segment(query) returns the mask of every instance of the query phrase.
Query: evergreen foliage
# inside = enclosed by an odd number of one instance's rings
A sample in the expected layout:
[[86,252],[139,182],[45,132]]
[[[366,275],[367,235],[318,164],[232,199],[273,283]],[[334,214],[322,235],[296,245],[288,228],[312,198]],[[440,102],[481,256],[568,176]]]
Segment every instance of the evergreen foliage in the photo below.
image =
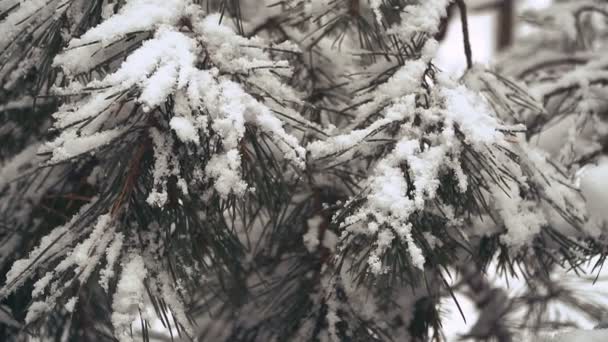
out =
[[[524,332],[562,325],[548,316],[548,303],[557,300],[584,311],[599,322],[606,318],[600,304],[574,295],[574,290],[551,275],[561,267],[576,271],[593,257],[599,270],[606,257],[607,216],[601,204],[606,167],[593,167],[607,150],[606,95],[608,58],[606,52],[608,2],[598,0],[562,1],[548,9],[524,14],[539,30],[514,44],[491,68],[473,64],[465,0],[0,0],[0,265],[3,283],[0,293],[0,341],[25,341],[32,335],[43,341],[126,341],[158,339],[151,323],[159,319],[172,339],[210,341],[442,341],[442,302],[465,290],[482,314],[466,337],[512,342]],[[449,12],[464,24],[463,58],[468,68],[461,78],[444,73],[432,62]],[[488,268],[527,280],[525,293],[514,296],[494,286],[484,277]],[[544,136],[565,131],[566,141],[558,147]],[[524,310],[529,320],[514,323],[507,317]]]

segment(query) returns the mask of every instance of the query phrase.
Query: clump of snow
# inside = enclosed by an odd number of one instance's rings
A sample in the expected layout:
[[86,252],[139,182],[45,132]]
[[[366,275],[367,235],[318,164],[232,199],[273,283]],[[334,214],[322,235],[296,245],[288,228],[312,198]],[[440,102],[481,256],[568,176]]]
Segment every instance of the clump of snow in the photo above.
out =
[[415,112],[415,96],[410,94],[397,99],[394,103],[383,112],[385,117],[376,121],[367,127],[362,129],[355,129],[343,134],[338,135],[334,135],[325,140],[317,140],[312,142],[307,145],[307,149],[310,153],[310,157],[316,159],[322,158],[339,152],[349,150],[361,143],[366,139],[373,136],[374,132],[394,122],[403,120],[408,117],[411,117]]
[[98,132],[88,135],[79,136],[77,130],[69,130],[63,131],[59,137],[54,140],[43,145],[39,150],[39,153],[52,152],[51,163],[61,162],[82,154],[93,152],[99,148],[109,144],[119,136],[124,133],[125,128],[117,128]]
[[430,36],[435,35],[440,26],[441,19],[447,16],[447,10],[448,6],[452,0],[432,0],[428,1],[421,1],[417,4],[413,5],[409,5],[404,8],[401,14],[401,21],[389,30],[389,33],[392,33],[407,41],[415,34],[426,33]]
[[154,38],[143,43],[141,47],[131,54],[116,72],[109,75],[100,81],[93,81],[87,86],[111,86],[126,90],[134,86],[140,87],[141,91],[139,101],[149,108],[153,108],[164,102],[167,97],[175,91],[177,87],[184,87],[188,80],[189,76],[194,70],[197,55],[201,53],[200,48],[195,40],[169,26],[161,26],[156,32]]
[[185,118],[181,117],[173,117],[170,122],[170,126],[176,133],[179,139],[183,142],[195,142],[195,143],[199,141],[199,137],[197,129],[194,126],[191,121]]
[[[312,156],[319,157],[358,145],[372,132],[377,132],[388,123],[401,122],[401,138],[395,143],[391,153],[378,161],[366,185],[365,204],[343,222],[342,227],[348,232],[375,236],[375,248],[370,254],[368,262],[372,273],[380,273],[388,271],[381,265],[381,257],[397,237],[408,247],[412,263],[420,269],[424,269],[425,259],[421,249],[415,242],[411,234],[410,216],[416,211],[425,210],[427,202],[434,199],[440,184],[440,175],[451,170],[457,176],[461,192],[467,191],[468,181],[458,160],[463,144],[482,150],[494,144],[504,144],[504,135],[499,131],[503,126],[481,96],[448,79],[441,80],[434,90],[433,106],[429,109],[417,108],[414,94],[418,89],[427,65],[421,60],[407,64],[378,89],[389,94],[384,100],[381,94],[365,106],[368,111],[385,101],[393,102],[385,110],[385,117],[377,120],[364,129],[355,130],[348,134],[331,138],[321,143],[316,141],[308,146]],[[440,122],[444,130],[434,133],[426,132],[427,127],[432,127]],[[412,122],[416,116],[422,119],[419,127],[412,127]]]
[[65,305],[65,309],[70,313],[72,313],[73,312],[78,299],[79,298],[75,296],[73,297],[72,297],[67,301]]
[[29,305],[28,311],[25,318],[25,322],[26,324],[30,324],[37,320],[39,317],[50,309],[49,305],[46,302],[42,301],[36,301]]
[[247,184],[243,181],[240,173],[241,159],[237,150],[233,149],[222,155],[215,155],[209,162],[205,170],[206,174],[211,178],[215,180],[214,185],[219,194],[223,196],[227,196],[232,193],[237,194],[243,194],[247,188]]
[[154,158],[153,181],[154,187],[150,193],[148,194],[147,201],[150,205],[163,206],[166,202],[168,198],[167,187],[166,183],[169,176],[176,173],[172,166],[177,164],[171,162],[172,156],[171,152],[172,138],[162,134],[155,128],[150,128],[150,135],[152,139],[154,154]]
[[309,252],[314,253],[317,249],[320,244],[319,237],[320,233],[319,230],[319,226],[322,224],[323,220],[322,216],[317,215],[307,220],[307,224],[308,228],[307,232],[302,236],[304,244]]
[[595,225],[600,228],[604,228],[600,230],[605,230],[608,225],[608,210],[605,209],[608,202],[608,160],[602,159],[597,166],[588,166],[581,172],[580,179],[580,188],[585,199],[586,204],[590,217],[589,225]]
[[108,292],[109,281],[114,277],[114,268],[117,261],[121,253],[122,248],[124,239],[124,235],[121,233],[116,233],[112,242],[106,249],[106,267],[100,271],[100,277],[99,282],[102,288],[107,292]]
[[[459,192],[467,192],[472,183],[462,167],[477,169],[480,163],[489,165],[496,173],[481,172],[476,181],[489,187],[488,193],[481,191],[480,196],[493,196],[489,203],[493,217],[497,214],[506,229],[501,238],[508,245],[518,248],[524,245],[557,215],[564,215],[573,224],[581,224],[585,209],[577,205],[577,193],[567,186],[568,181],[547,161],[546,157],[509,132],[519,132],[525,129],[521,125],[505,126],[495,111],[481,94],[445,76],[437,77],[428,95],[426,108],[413,100],[428,67],[423,60],[409,62],[384,84],[378,87],[378,94],[360,107],[356,123],[357,127],[380,109],[383,116],[361,128],[308,144],[312,158],[322,159],[343,152],[345,161],[356,155],[372,154],[374,150],[365,146],[369,137],[393,142],[391,151],[375,163],[361,195],[366,201],[340,223],[344,231],[343,240],[360,233],[373,238],[374,246],[367,259],[371,273],[379,274],[389,271],[382,263],[382,257],[396,239],[400,239],[407,247],[413,265],[423,270],[426,261],[421,248],[412,236],[411,216],[416,212],[422,212],[437,201],[437,191],[441,184],[441,177],[449,174],[456,177]],[[537,189],[540,198],[530,199],[525,195],[530,187]],[[387,124],[400,126],[391,136],[383,132]],[[453,212],[446,207],[445,213]]]
[[77,245],[55,268],[55,272],[61,272],[66,270],[70,267],[75,267],[75,271],[79,276],[79,280],[82,284],[87,280],[91,273],[96,267],[104,252],[114,235],[113,220],[110,214],[100,215],[91,231],[88,237]]
[[[244,137],[247,125],[253,125],[269,135],[284,157],[299,167],[303,167],[306,152],[296,137],[286,131],[284,117],[299,123],[306,122],[294,108],[278,107],[274,99],[278,98],[293,103],[301,102],[291,87],[286,87],[280,77],[290,75],[290,68],[286,61],[274,61],[263,48],[264,44],[260,38],[246,38],[238,35],[229,27],[220,23],[219,14],[205,16],[197,6],[192,7],[183,1],[131,0],[114,16],[70,43],[74,45],[84,44],[83,48],[99,39],[110,42],[143,28],[154,31],[154,36],[129,55],[116,71],[99,80],[94,80],[85,85],[74,82],[69,87],[55,89],[58,94],[92,93],[82,100],[64,106],[54,115],[56,122],[55,127],[63,129],[61,135],[54,141],[46,144],[43,152],[53,152],[52,162],[65,160],[93,150],[109,143],[124,133],[124,129],[117,127],[100,132],[91,126],[101,126],[106,114],[116,101],[115,95],[139,89],[138,100],[144,111],[152,111],[173,96],[174,100],[173,116],[168,123],[181,142],[198,145],[201,137],[212,133],[221,138],[222,149],[214,155],[206,168],[205,179],[214,180],[215,188],[224,197],[231,193],[240,194],[246,188],[240,174],[239,144]],[[168,137],[159,137],[160,132],[152,133],[155,144],[155,187],[148,197],[149,204],[162,206],[167,202],[166,180],[169,175],[179,176],[179,166],[169,152],[175,142]],[[69,57],[76,49],[68,49],[65,55],[55,60],[55,65],[64,67],[69,74]],[[180,31],[175,25],[183,18],[189,18],[193,21],[192,33]],[[142,8],[149,8],[150,17],[140,21],[135,20]],[[212,66],[206,70],[199,69],[200,63],[210,58]],[[246,81],[240,82],[230,75],[238,75]],[[281,120],[275,113],[278,109],[283,115]],[[76,140],[78,144],[66,143]]]
[[539,117],[548,115],[540,100],[523,84],[508,76],[501,75],[495,72],[489,70],[479,65],[475,65],[472,69],[468,70],[463,77],[465,84],[471,89],[480,92],[491,105],[499,118],[507,122],[520,123],[532,122]]
[[467,138],[466,142],[485,143],[485,144],[497,141],[501,135],[497,130],[501,125],[490,108],[483,99],[479,95],[474,93],[463,85],[459,85],[455,88],[443,88],[441,90],[446,102],[446,119],[457,124]]
[[376,20],[380,23],[381,23],[383,18],[382,13],[380,7],[381,9],[382,4],[382,0],[371,0],[370,3],[370,7],[372,10],[375,16]]
[[[114,233],[111,216],[109,214],[99,216],[93,227],[84,227],[84,232],[88,231],[88,236],[78,244],[71,250],[64,245],[64,249],[63,254],[66,254],[53,270],[48,272],[35,283],[32,293],[32,297],[36,299],[44,295],[45,289],[50,289],[42,302],[42,304],[28,308],[28,316],[30,320],[36,320],[43,312],[43,307],[50,311],[56,304],[58,299],[76,280],[81,284],[85,284],[91,274],[97,267],[106,247],[112,240]],[[72,270],[74,274],[73,278],[65,277],[67,270]],[[51,243],[50,249],[53,250],[57,244],[57,239]],[[19,262],[16,262],[13,267],[15,270],[19,270]],[[65,239],[72,237],[65,231]],[[69,304],[66,308],[69,310]]]
[[113,15],[85,33],[80,38],[72,39],[70,43],[69,47],[73,47],[100,41],[106,44],[121,38],[127,34],[133,32],[152,30],[161,25],[175,25],[178,21],[186,12],[189,6],[189,1],[177,0],[128,0],[118,13]]
[[33,298],[37,297],[43,294],[44,291],[50,282],[53,278],[53,272],[47,272],[44,276],[37,280],[34,285],[34,288],[31,293]]
[[501,236],[501,240],[510,246],[522,246],[529,241],[530,237],[535,235],[540,232],[542,226],[546,225],[547,221],[543,214],[538,212],[535,203],[523,200],[516,183],[511,183],[507,194],[497,186],[491,186],[491,193],[499,214],[507,230],[506,234]]
[[129,256],[127,261],[123,263],[123,267],[120,278],[118,282],[116,292],[113,297],[112,310],[112,324],[115,330],[115,337],[121,342],[132,342],[131,329],[131,325],[138,317],[140,310],[144,310],[143,306],[144,296],[146,292],[144,282],[147,275],[147,271],[142,257],[134,254]]
[[428,67],[428,60],[420,59],[408,61],[394,73],[388,81],[380,85],[374,93],[370,102],[359,107],[360,117],[365,117],[365,113],[369,113],[386,104],[390,104],[394,101],[399,99],[404,96],[414,94],[420,90],[420,85],[424,74]]

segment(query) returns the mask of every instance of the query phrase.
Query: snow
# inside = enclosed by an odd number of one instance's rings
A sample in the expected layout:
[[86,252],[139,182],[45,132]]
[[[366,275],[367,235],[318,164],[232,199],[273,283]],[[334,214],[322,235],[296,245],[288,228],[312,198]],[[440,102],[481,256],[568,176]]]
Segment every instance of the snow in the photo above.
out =
[[368,199],[375,210],[398,213],[403,211],[410,212],[413,208],[413,204],[410,199],[405,196],[408,188],[407,184],[400,169],[391,165],[386,162],[380,162],[376,168],[377,176],[373,178],[372,184],[373,192],[368,195]]
[[315,252],[320,244],[319,237],[320,232],[319,231],[319,227],[323,220],[321,216],[317,215],[307,220],[307,225],[308,229],[306,233],[302,236],[304,244],[309,252],[311,253]]
[[[215,191],[224,198],[233,195],[242,196],[251,186],[244,181],[242,166],[249,128],[271,137],[278,153],[301,171],[324,164],[328,160],[342,162],[356,157],[366,162],[346,164],[356,172],[363,168],[368,176],[356,185],[361,187],[356,209],[341,223],[342,239],[359,233],[371,238],[372,250],[368,258],[369,271],[375,275],[393,271],[382,263],[385,253],[398,239],[406,245],[413,266],[423,271],[428,260],[412,234],[411,215],[433,209],[442,175],[456,174],[459,191],[465,192],[475,185],[463,169],[471,150],[484,157],[482,162],[496,168],[501,179],[499,187],[492,175],[480,175],[489,185],[490,208],[507,230],[500,239],[516,249],[530,242],[546,223],[554,224],[556,207],[565,208],[576,220],[586,217],[577,192],[566,185],[570,181],[548,162],[548,157],[520,140],[501,131],[521,128],[500,112],[483,82],[496,84],[497,79],[480,67],[465,75],[464,84],[441,74],[423,91],[421,84],[432,70],[429,63],[437,52],[438,42],[429,38],[419,59],[408,60],[386,81],[369,94],[361,91],[353,101],[366,102],[353,111],[355,117],[346,124],[332,122],[323,127],[306,121],[299,113],[303,96],[284,83],[293,73],[287,61],[270,56],[262,38],[242,38],[227,24],[219,24],[220,14],[207,15],[189,0],[127,0],[116,15],[109,5],[101,10],[105,21],[69,43],[69,48],[56,58],[53,65],[62,67],[67,77],[90,70],[86,57],[103,50],[132,33],[146,30],[152,34],[110,74],[84,84],[75,80],[53,90],[59,95],[71,96],[53,116],[59,136],[38,149],[51,154],[49,162],[63,162],[115,143],[128,129],[119,122],[125,113],[116,113],[117,94],[135,94],[137,103],[142,105],[144,119],[166,120],[148,130],[154,154],[153,187],[147,197],[148,205],[163,207],[168,201],[167,181],[174,176],[183,194],[188,194],[188,185],[175,152],[176,148],[194,160],[209,160],[193,180],[212,183]],[[33,298],[56,290],[60,271],[74,270],[83,283],[106,257],[106,266],[100,272],[100,285],[107,291],[118,261],[122,257],[122,268],[112,306],[112,323],[121,342],[131,341],[131,325],[143,307],[147,269],[142,255],[123,253],[127,237],[116,231],[109,213],[84,229],[88,235],[71,236],[70,224],[54,229],[26,259],[16,262],[7,274],[7,286],[1,291],[4,296],[37,271],[27,268],[47,250],[64,258],[53,272],[48,272],[34,284]],[[546,82],[535,87],[535,96],[522,97],[511,89],[499,89],[500,102],[516,94],[536,114],[544,114],[540,99],[567,87],[580,87],[586,95],[594,83],[608,75],[596,65],[577,69],[555,82]],[[390,31],[407,42],[421,31],[432,37],[450,1],[438,0],[407,6],[402,14],[404,20]],[[585,229],[595,237],[608,220],[604,210],[607,164],[587,168],[581,175],[580,189],[587,200],[589,211],[597,227]],[[306,249],[312,253],[322,246],[334,251],[339,238],[329,230],[320,232],[324,217],[314,216],[307,221],[308,230],[302,237]],[[156,282],[174,317],[192,334],[182,300],[169,275],[162,273]],[[25,151],[0,169],[0,188],[33,156],[37,148]],[[340,304],[330,299],[327,318],[331,337],[337,338]],[[55,305],[55,300],[33,302],[25,320],[31,322]],[[446,205],[447,229],[464,225],[454,215],[454,208]],[[17,19],[45,3],[33,0],[18,8]],[[322,0],[306,2],[308,12],[322,12],[330,3]],[[326,136],[321,140],[309,132],[296,133],[291,126],[322,130]],[[464,232],[467,237],[500,231],[474,227]],[[201,156],[202,141],[209,141],[218,149]],[[381,21],[380,1],[369,1],[377,21]],[[432,247],[440,242],[431,232],[423,232]],[[584,99],[585,112],[596,110],[598,105]],[[17,31],[6,25],[11,20],[0,23],[9,37]],[[584,117],[580,116],[570,130],[572,139]],[[69,298],[65,309],[72,312],[78,297]],[[572,39],[572,17],[564,28]],[[534,187],[536,199],[530,201],[529,187]],[[381,69],[382,65],[371,65],[367,71]],[[526,114],[514,121],[526,121]],[[386,149],[378,154],[380,144]]]
[[47,303],[40,301],[35,301],[29,306],[27,314],[25,318],[25,322],[26,324],[30,324],[34,322],[41,315],[49,310],[49,307]]
[[8,183],[16,178],[20,175],[20,169],[30,164],[39,161],[36,154],[40,146],[39,143],[32,143],[27,147],[7,161],[0,165],[0,189],[4,188]]
[[434,0],[432,1],[423,1],[416,5],[409,5],[404,8],[401,16],[402,20],[396,27],[392,27],[389,32],[397,35],[406,41],[412,38],[414,34],[424,32],[431,36],[437,33],[441,19],[447,16],[447,8],[451,0]]
[[153,108],[164,102],[168,94],[172,93],[176,84],[178,73],[177,75],[178,64],[174,62],[170,61],[156,69],[153,75],[145,80],[142,86],[142,91],[139,100],[147,105],[148,107]]
[[[568,218],[580,224],[587,220],[587,209],[579,191],[573,188],[573,181],[566,176],[563,169],[559,169],[548,161],[551,159],[541,150],[531,148],[526,151],[531,171],[530,178],[541,191],[542,196],[545,203],[552,207],[556,207],[565,212],[570,217]],[[551,219],[555,216],[564,216],[545,209],[547,218]],[[593,236],[597,236],[597,231],[586,231]],[[574,227],[579,229],[582,227]]]
[[374,13],[377,22],[381,23],[382,21],[383,16],[382,15],[381,9],[380,9],[383,3],[382,0],[370,0],[370,7]]
[[491,185],[492,198],[495,200],[494,205],[498,208],[498,212],[507,230],[506,234],[501,235],[501,241],[507,245],[515,248],[523,246],[530,241],[530,237],[538,234],[543,226],[548,223],[543,214],[539,214],[534,202],[523,200],[516,184],[512,183],[506,192],[497,186]]
[[40,99],[36,99],[30,96],[24,96],[17,99],[6,101],[0,104],[0,111],[4,112],[7,111],[30,108],[34,107],[35,99],[38,104],[46,102]]
[[581,341],[588,342],[605,342],[608,338],[608,329],[600,329],[596,330],[574,330],[567,332],[554,334],[551,336],[546,336],[540,337],[539,342],[577,342]]
[[441,90],[446,102],[446,113],[447,120],[457,124],[459,129],[465,134],[468,143],[483,144],[490,144],[498,140],[503,136],[496,130],[502,126],[493,112],[482,97],[468,89],[463,85],[459,85],[454,88],[443,88]]
[[[396,136],[386,137],[397,141],[390,152],[375,164],[365,184],[365,203],[342,222],[341,226],[346,232],[374,236],[374,247],[368,261],[371,273],[389,272],[381,263],[383,254],[396,237],[407,243],[412,263],[423,270],[425,261],[424,255],[411,236],[409,221],[411,215],[418,210],[427,210],[428,203],[435,199],[441,176],[452,170],[457,178],[460,191],[466,191],[470,183],[460,163],[481,163],[487,163],[498,170],[497,176],[490,174],[481,175],[490,186],[491,205],[507,229],[501,239],[516,250],[524,245],[556,216],[567,215],[571,222],[583,222],[585,214],[578,193],[567,185],[569,181],[547,161],[546,157],[518,137],[505,135],[503,131],[521,132],[526,129],[521,125],[505,125],[485,98],[486,93],[479,93],[444,75],[432,87],[429,108],[414,108],[394,111],[390,117],[386,113],[390,113],[394,105],[403,105],[399,101],[416,91],[426,67],[408,62],[385,84],[378,87],[378,94],[368,103],[360,107],[359,118],[369,118],[368,114],[383,105],[386,109],[385,116],[362,128],[321,141],[316,141],[308,145],[312,157],[320,158],[351,149],[359,153],[369,153],[374,150],[352,149],[374,132],[379,132],[386,123],[404,122]],[[529,185],[540,191],[540,203],[526,199],[520,187],[526,190]],[[479,161],[470,161],[462,156],[465,147],[484,157]],[[412,126],[406,118],[417,116],[421,119],[419,126]],[[530,108],[542,108],[530,97]],[[428,128],[439,124],[443,127],[441,131],[433,131]],[[352,156],[354,152],[345,153],[345,161]],[[510,153],[517,155],[518,159],[509,158]],[[408,173],[406,182],[404,172]]]
[[[36,283],[32,292],[32,298],[42,297],[45,289],[49,288],[48,295],[43,301],[39,301],[39,305],[28,308],[27,316],[30,321],[38,319],[45,310],[50,310],[55,306],[56,302],[64,292],[76,278],[80,284],[85,284],[92,273],[97,267],[101,256],[105,248],[110,241],[113,231],[110,227],[111,223],[111,219],[110,215],[101,215],[90,232],[87,238],[82,241],[71,250],[67,250],[66,255],[52,271],[47,272],[45,276],[39,279]],[[74,296],[64,307],[71,313],[76,300]],[[73,279],[63,277],[68,269],[72,269],[75,275]]]
[[178,137],[183,143],[190,142],[198,143],[199,139],[198,131],[190,120],[182,117],[173,117],[170,121],[170,126],[176,133]]
[[113,129],[97,132],[90,135],[78,136],[77,130],[69,130],[63,131],[59,137],[52,141],[47,143],[39,149],[39,153],[52,152],[51,163],[55,163],[67,160],[76,156],[92,152],[99,148],[109,144],[119,136],[124,133],[125,128],[116,128]]
[[172,137],[162,134],[157,128],[150,128],[149,134],[152,140],[154,155],[153,182],[154,187],[150,192],[146,200],[148,204],[161,207],[165,204],[168,198],[167,187],[166,182],[171,175],[177,174],[176,170],[172,167],[176,165],[171,162],[172,158],[171,149],[172,141]]
[[171,313],[176,320],[185,330],[188,336],[194,336],[194,328],[190,322],[186,313],[186,308],[183,302],[180,298],[174,287],[168,274],[163,272],[159,278],[162,284],[161,287],[161,293],[166,304],[171,309]]
[[[77,222],[84,212],[90,209],[91,203],[84,205],[66,224],[54,228],[50,233],[43,237],[37,247],[32,250],[26,258],[20,259],[14,262],[10,270],[6,273],[5,284],[0,291],[0,295],[8,295],[14,291],[26,280],[33,276],[35,271],[42,265],[34,261],[47,255],[52,255],[56,257],[65,255],[68,251],[67,247],[72,240],[73,236],[70,228]],[[93,198],[91,202],[95,202]]]
[[44,291],[50,282],[53,278],[53,272],[46,272],[46,274],[42,277],[37,280],[34,284],[34,289],[33,289],[31,294],[33,298],[38,297],[44,293]]
[[545,99],[548,95],[556,93],[565,89],[574,88],[576,87],[587,88],[589,84],[601,82],[608,77],[608,71],[599,70],[595,69],[596,65],[590,65],[590,68],[577,68],[572,72],[564,74],[559,80],[545,83],[545,84],[535,86],[533,90],[538,98]]
[[116,233],[111,244],[106,248],[106,267],[100,271],[99,283],[104,290],[108,292],[109,281],[114,277],[114,268],[117,261],[120,255],[123,246],[124,236],[122,233]]
[[394,103],[384,111],[384,118],[376,121],[364,129],[355,129],[343,134],[338,135],[334,135],[325,140],[316,140],[310,143],[306,147],[310,154],[310,158],[318,159],[343,151],[349,150],[358,144],[363,143],[366,138],[373,136],[374,132],[394,122],[403,120],[407,117],[411,117],[415,110],[415,96],[410,94],[397,99]]
[[100,216],[88,237],[77,245],[61,263],[54,269],[58,272],[62,272],[71,266],[76,266],[76,273],[82,272],[80,280],[84,283],[93,269],[97,264],[102,253],[105,249],[109,239],[112,234],[107,234],[113,232],[111,228],[112,222],[112,217],[108,214]]
[[532,122],[542,116],[548,115],[544,108],[540,99],[534,96],[525,84],[505,75],[500,75],[486,68],[477,65],[467,71],[463,77],[466,85],[472,89],[483,94],[497,114],[499,118],[506,122],[515,123],[523,123]]
[[209,177],[215,180],[214,185],[219,194],[223,196],[227,196],[232,193],[238,195],[242,195],[247,188],[247,184],[242,179],[240,171],[241,159],[237,150],[233,149],[224,154],[213,156],[206,167],[205,172]]
[[[287,121],[306,122],[295,109],[277,104],[274,98],[300,104],[299,96],[279,78],[290,76],[291,70],[286,61],[270,58],[264,41],[259,38],[246,38],[238,35],[228,25],[220,24],[220,14],[205,15],[200,7],[187,1],[129,0],[118,12],[70,43],[68,49],[55,59],[54,65],[62,67],[67,75],[84,72],[82,63],[73,64],[73,60],[82,60],[131,33],[150,30],[154,35],[128,56],[117,70],[101,79],[82,84],[75,82],[64,88],[55,88],[55,92],[61,95],[85,94],[83,99],[65,105],[54,115],[56,128],[63,131],[56,140],[46,144],[42,152],[52,152],[51,162],[60,162],[94,150],[110,143],[121,135],[123,129],[118,126],[101,132],[94,129],[103,125],[116,102],[115,95],[139,90],[138,101],[146,112],[153,111],[173,96],[174,102],[174,115],[168,122],[180,142],[198,145],[201,136],[212,134],[221,137],[222,147],[211,159],[203,178],[196,181],[211,180],[220,195],[241,194],[246,188],[239,169],[241,165],[239,146],[245,135],[246,125],[254,125],[269,135],[284,157],[298,167],[303,167],[306,151],[300,144],[299,139],[286,130]],[[169,176],[176,176],[181,180],[179,166],[169,152],[176,142],[156,131],[153,136],[155,153],[154,188],[148,197],[148,203],[162,207],[167,201],[166,182]],[[183,20],[192,22],[192,27],[178,27]],[[208,70],[199,69],[203,61],[210,66]],[[187,193],[187,185],[182,181],[180,188]],[[287,50],[294,50],[293,44],[285,43]],[[282,113],[281,120],[274,112]]]
[[154,38],[145,42],[123,62],[117,71],[98,82],[93,82],[88,86],[111,86],[126,90],[134,86],[139,86],[141,90],[139,101],[149,108],[153,108],[164,102],[168,96],[174,92],[178,85],[188,79],[193,71],[197,55],[202,53],[195,40],[169,26],[160,26],[156,32]]
[[[36,0],[30,0],[28,1],[20,1],[18,8],[3,19],[0,23],[0,31],[2,34],[0,37],[0,50],[3,50],[15,37],[18,33],[29,25],[40,24],[45,17],[52,16],[52,13],[58,8],[64,6],[69,0],[58,1]],[[37,12],[37,15],[32,15]]]
[[[393,101],[398,101],[401,97],[410,95],[419,91],[419,87],[424,73],[427,69],[427,60],[417,60],[407,61],[388,81],[378,86],[377,90],[372,94],[370,102],[362,105],[358,108],[359,113],[359,117],[364,118],[368,115],[384,105]],[[358,102],[362,100],[357,98],[353,101]]]
[[0,323],[1,323],[6,326],[11,327],[18,328],[18,329],[22,327],[22,324],[13,318],[13,316],[9,307],[5,305],[0,305]]
[[101,22],[99,25],[89,30],[79,38],[71,40],[69,47],[71,48],[100,41],[105,44],[108,44],[123,37],[129,33],[143,31],[152,30],[161,25],[175,25],[183,14],[187,12],[189,1],[179,0],[128,0],[118,13]]
[[580,188],[585,199],[589,213],[591,216],[590,224],[600,227],[604,227],[604,231],[608,225],[608,210],[606,210],[606,206],[608,203],[608,160],[603,159],[596,165],[591,165],[587,167],[581,172],[580,179]]
[[131,324],[136,320],[143,305],[144,296],[146,292],[144,282],[147,275],[147,271],[142,257],[133,253],[122,265],[122,270],[120,278],[118,282],[116,292],[113,297],[112,308],[112,324],[115,330],[115,337],[121,342],[134,342],[131,333]]
[[71,297],[66,303],[65,306],[64,306],[67,311],[67,312],[72,313],[74,312],[75,306],[77,302],[78,298],[79,297],[73,296],[75,297]]
[[101,92],[94,95],[86,101],[81,104],[80,103],[72,104],[72,103],[61,106],[58,111],[52,115],[55,119],[54,126],[59,129],[64,129],[72,125],[101,114],[105,111],[114,109],[113,102],[114,104],[114,98],[108,98],[111,92]]
[[[406,63],[387,83],[378,87],[377,95],[368,103],[362,106],[358,117],[366,118],[376,107],[385,106],[384,116],[365,127],[309,144],[308,148],[312,157],[319,158],[350,149],[364,141],[367,137],[380,131],[389,123],[398,122],[401,126],[394,145],[391,152],[376,163],[371,174],[365,183],[365,203],[353,214],[347,217],[341,226],[347,232],[374,236],[375,249],[370,253],[368,263],[372,273],[381,273],[389,271],[381,263],[382,255],[397,236],[408,246],[412,264],[424,270],[425,259],[422,251],[411,235],[410,217],[415,211],[426,210],[428,202],[433,200],[440,185],[440,176],[451,170],[457,177],[460,191],[466,191],[469,183],[459,160],[464,144],[484,155],[490,150],[495,151],[489,156],[494,164],[505,164],[502,168],[517,171],[521,167],[505,157],[496,157],[502,154],[495,146],[509,146],[501,129],[522,129],[518,126],[506,126],[497,118],[496,114],[481,95],[444,76],[433,87],[430,108],[416,108],[413,93],[417,91],[427,65],[419,61]],[[513,235],[509,239],[523,241],[539,231],[544,218],[526,205],[517,206],[522,199],[517,191],[515,200],[507,201],[508,196],[501,197],[504,201],[496,201],[497,210],[503,212],[505,220],[513,221],[511,216],[530,212],[522,221],[509,223],[513,229],[508,233]],[[421,118],[419,127],[412,127],[411,120],[415,117]],[[526,223],[524,235],[517,223]],[[444,127],[439,131],[429,129],[438,124]],[[356,153],[366,153],[365,149],[357,148]],[[346,153],[343,159],[348,160],[351,154]],[[379,228],[384,225],[391,229]],[[404,172],[408,173],[407,182]]]
[[[414,243],[410,233],[411,228],[408,222],[409,217],[414,211],[423,209],[427,198],[433,198],[439,183],[437,176],[439,169],[446,151],[443,147],[433,147],[426,151],[421,151],[417,140],[408,140],[404,139],[398,143],[393,151],[389,156],[378,163],[370,180],[370,192],[367,196],[367,203],[353,215],[346,219],[342,226],[348,231],[369,234],[377,234],[375,250],[371,252],[368,261],[371,272],[377,274],[387,271],[380,263],[380,257],[390,246],[395,236],[391,230],[383,229],[377,232],[377,224],[371,224],[362,231],[355,224],[372,216],[378,224],[387,223],[408,246],[412,261],[418,268],[423,268],[424,258],[419,248]],[[413,200],[407,196],[408,186],[399,165],[405,161],[410,167],[410,176],[414,181],[415,194]]]
[[339,304],[335,298],[331,298],[327,302],[327,309],[326,318],[328,326],[327,330],[332,342],[339,342],[340,340],[337,329],[337,325],[341,320],[338,314],[338,310]]
[[328,249],[330,252],[335,253],[336,251],[337,245],[338,247],[339,238],[334,232],[328,229],[324,231],[323,240],[321,241],[321,245]]

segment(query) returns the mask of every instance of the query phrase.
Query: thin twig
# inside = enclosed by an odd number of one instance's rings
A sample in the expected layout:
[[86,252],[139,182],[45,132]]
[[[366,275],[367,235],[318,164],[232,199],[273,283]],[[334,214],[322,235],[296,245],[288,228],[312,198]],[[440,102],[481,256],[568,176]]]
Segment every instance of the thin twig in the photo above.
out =
[[134,155],[129,164],[127,177],[124,184],[122,189],[115,202],[114,202],[110,211],[112,217],[116,217],[120,211],[123,205],[126,200],[130,195],[136,183],[140,171],[140,167],[142,159],[150,144],[149,140],[147,139],[142,141],[135,151]]
[[464,49],[467,62],[467,69],[471,69],[473,65],[472,62],[472,54],[470,42],[468,26],[467,9],[464,0],[456,0],[456,4],[458,5],[460,13],[462,25],[463,37]]

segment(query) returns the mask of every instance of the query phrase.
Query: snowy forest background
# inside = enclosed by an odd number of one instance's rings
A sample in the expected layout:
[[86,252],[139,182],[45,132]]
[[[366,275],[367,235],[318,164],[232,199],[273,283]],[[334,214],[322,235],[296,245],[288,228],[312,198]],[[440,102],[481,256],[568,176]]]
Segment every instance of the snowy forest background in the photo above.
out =
[[0,341],[6,341],[457,341],[608,341],[608,279],[602,269],[608,250],[608,102],[608,1],[600,0],[81,0],[0,0],[0,282]]

